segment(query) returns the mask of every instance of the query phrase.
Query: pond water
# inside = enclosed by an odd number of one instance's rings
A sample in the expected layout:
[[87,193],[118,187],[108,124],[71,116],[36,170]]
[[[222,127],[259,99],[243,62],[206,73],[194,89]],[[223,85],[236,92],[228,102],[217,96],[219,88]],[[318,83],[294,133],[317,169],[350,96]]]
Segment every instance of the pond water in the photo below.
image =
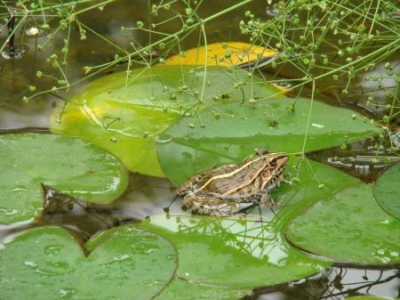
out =
[[[65,100],[79,87],[94,79],[126,68],[127,62],[123,61],[97,72],[96,66],[111,62],[118,56],[122,57],[127,52],[131,52],[175,33],[182,27],[182,20],[177,14],[184,14],[189,5],[195,7],[198,1],[174,2],[170,10],[160,10],[158,16],[149,15],[152,8],[150,1],[138,0],[119,0],[78,15],[80,23],[74,23],[69,33],[68,29],[57,31],[59,19],[51,13],[45,18],[51,29],[45,28],[34,34],[30,30],[43,23],[43,15],[31,16],[21,22],[15,40],[15,48],[22,53],[19,59],[5,59],[8,47],[2,47],[3,55],[0,60],[0,132],[5,133],[11,131],[35,131],[48,128],[50,116],[55,107],[63,106]],[[170,213],[187,215],[191,212],[181,210],[182,199],[175,199],[175,188],[168,180],[131,173],[129,187],[123,195],[110,205],[95,205],[73,200],[72,207],[62,207],[46,215],[39,224],[55,224],[64,226],[76,235],[79,240],[84,241],[97,232],[116,225],[128,222],[139,222],[150,216],[164,214],[167,206]],[[399,267],[387,268],[358,268],[353,266],[337,265],[310,278],[266,288],[256,287],[251,295],[244,296],[243,299],[344,299],[344,297],[367,294],[400,298],[400,276]],[[335,106],[347,106],[363,115],[376,117],[385,110],[387,91],[395,87],[394,77],[387,77],[378,82],[366,82],[365,77],[381,75],[384,70],[383,63],[373,70],[367,70],[353,79],[347,93],[340,93],[346,86],[346,80],[333,81],[331,77],[319,82],[317,99]],[[195,47],[206,37],[208,43],[232,41],[249,41],[249,37],[242,34],[238,24],[245,18],[246,10],[255,13],[257,18],[277,18],[276,12],[263,0],[251,1],[242,1],[243,5],[207,22],[203,30],[195,30],[189,34],[181,33],[178,46],[172,46],[169,55],[177,54],[180,49],[189,49]],[[372,145],[380,142],[379,138],[370,138],[353,144],[347,149],[336,148],[309,154],[311,159],[327,163],[367,182],[373,182],[386,165],[373,166],[363,158],[372,156]],[[264,71],[264,77],[274,78],[290,85],[296,85],[296,79],[303,75],[287,63],[278,70],[268,66]],[[218,14],[240,1],[223,0],[201,5],[197,13],[204,18]],[[163,53],[160,49],[150,49],[143,60],[140,56],[131,58],[133,68],[139,67],[145,62],[149,63]],[[5,237],[30,224],[18,226],[0,226],[0,237]],[[307,98],[313,93],[309,83],[295,92]],[[6,12],[0,11],[3,17],[0,41],[2,46],[6,38],[5,22]],[[136,29],[138,21],[153,25],[151,32]],[[59,65],[51,59],[52,55],[65,56],[64,65]],[[400,62],[399,52],[388,59],[395,65]],[[389,156],[387,141],[381,148],[381,156]],[[67,80],[72,86],[52,92],[54,86],[63,87]],[[93,68],[88,77],[84,71],[85,65]],[[368,105],[372,94],[375,106]],[[34,98],[23,102],[24,98],[36,94]],[[81,41],[79,31],[87,36]],[[349,164],[345,158],[353,158]],[[68,46],[68,51],[59,51]],[[272,214],[268,209],[262,212]],[[90,3],[82,6],[90,7]]]

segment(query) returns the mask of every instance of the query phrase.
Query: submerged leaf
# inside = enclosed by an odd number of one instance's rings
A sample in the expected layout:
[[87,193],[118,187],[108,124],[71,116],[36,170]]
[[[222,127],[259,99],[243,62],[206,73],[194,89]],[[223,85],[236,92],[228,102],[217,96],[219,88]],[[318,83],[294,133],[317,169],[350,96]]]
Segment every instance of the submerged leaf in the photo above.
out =
[[350,188],[339,192],[331,199],[319,202],[298,217],[293,219],[286,231],[287,238],[295,245],[309,252],[328,257],[337,262],[365,265],[384,265],[400,263],[400,221],[385,213],[373,199],[372,186],[365,185],[360,187]]
[[374,195],[376,200],[385,211],[390,214],[399,219],[400,219],[400,187],[399,183],[400,175],[400,164],[397,164],[389,169],[379,176],[374,188]]
[[175,267],[175,252],[169,243],[157,235],[137,229],[130,224],[111,230],[104,235],[97,236],[90,243],[89,249],[97,246],[87,258],[71,235],[61,228],[55,227],[44,227],[31,229],[21,233],[0,247],[0,287],[2,298],[7,299],[25,299],[28,294],[30,299],[42,299],[48,297],[55,299],[65,298],[70,299],[150,299],[159,293],[169,282],[174,275]]
[[12,134],[0,135],[0,170],[0,223],[11,223],[36,218],[41,213],[43,198],[41,184],[48,185],[70,195],[94,202],[107,203],[112,201],[126,189],[128,178],[126,170],[120,162],[112,155],[99,148],[80,140],[56,135],[28,133]]

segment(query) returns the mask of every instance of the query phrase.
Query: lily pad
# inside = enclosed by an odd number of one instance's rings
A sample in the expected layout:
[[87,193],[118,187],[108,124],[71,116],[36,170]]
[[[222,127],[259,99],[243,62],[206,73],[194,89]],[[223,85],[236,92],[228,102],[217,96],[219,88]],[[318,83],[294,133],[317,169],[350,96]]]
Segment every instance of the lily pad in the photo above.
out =
[[139,226],[162,236],[171,242],[179,251],[178,259],[179,265],[177,272],[178,277],[194,284],[237,289],[271,285],[298,279],[314,274],[329,266],[327,262],[307,256],[287,244],[280,234],[273,229],[268,223],[264,224],[246,220],[224,219],[200,216],[168,216],[151,217]]
[[175,267],[175,252],[171,245],[161,237],[138,229],[130,225],[112,229],[104,235],[99,235],[88,243],[96,246],[87,258],[71,235],[59,227],[45,227],[31,229],[21,233],[0,247],[0,286],[2,298],[7,299],[25,299],[28,294],[30,299],[43,299],[45,294],[54,299],[150,299],[159,293],[169,282],[174,275]]
[[298,217],[293,219],[287,229],[286,236],[296,246],[309,252],[329,258],[336,262],[340,262],[363,265],[387,265],[400,263],[400,220],[394,218],[384,212],[375,201],[372,194],[372,186],[365,185],[361,187],[349,188],[339,192],[329,200],[319,202]]
[[185,300],[189,299],[204,300],[214,299],[212,300],[225,300],[240,299],[250,292],[250,289],[230,288],[224,288],[207,285],[196,284],[187,280],[179,278],[174,278],[163,291],[163,292],[154,299],[159,300]]
[[399,219],[400,219],[400,187],[399,183],[400,173],[400,164],[397,164],[384,172],[384,173],[380,175],[375,185],[374,192],[375,199],[386,212]]
[[287,165],[285,177],[289,180],[289,183],[282,183],[280,187],[273,190],[272,193],[273,198],[282,206],[277,215],[272,221],[279,232],[283,233],[290,222],[300,214],[319,201],[331,197],[341,190],[353,187],[360,188],[364,186],[363,182],[336,169],[320,163],[304,158],[294,156],[290,156],[288,167]]
[[[282,98],[282,99],[257,100],[255,104],[245,106],[235,103],[211,107],[195,117],[186,117],[168,129],[165,133],[171,138],[168,143],[157,144],[157,151],[159,155],[160,163],[167,177],[178,186],[195,173],[208,169],[214,166],[233,162],[237,163],[245,157],[253,153],[256,148],[263,148],[273,152],[278,151],[284,151],[290,153],[303,153],[345,144],[350,141],[377,134],[382,130],[368,122],[363,121],[361,116],[347,109],[332,107],[322,103],[305,99]],[[185,166],[185,168],[177,168],[177,166]]]
[[156,155],[155,142],[164,143],[170,139],[163,132],[184,115],[195,114],[208,106],[213,106],[219,103],[245,102],[255,97],[278,97],[282,93],[271,85],[264,82],[250,73],[241,69],[206,66],[172,66],[160,65],[149,68],[136,69],[129,73],[122,72],[103,77],[90,83],[77,92],[75,96],[69,100],[64,108],[60,108],[54,112],[50,126],[53,132],[79,137],[103,148],[113,153],[132,171],[154,176],[164,176]]
[[29,133],[11,134],[0,135],[0,170],[0,223],[10,223],[37,218],[41,212],[43,198],[41,184],[47,185],[72,196],[82,198],[88,201],[103,203],[109,203],[119,196],[127,187],[128,177],[124,166],[112,155],[99,148],[81,140],[57,135]]
[[[295,247],[287,243],[282,233],[287,224],[296,216],[317,201],[331,196],[339,190],[348,187],[362,185],[361,181],[351,177],[335,169],[322,164],[291,156],[288,171],[293,172],[292,166],[296,166],[298,180],[291,184],[282,183],[280,187],[273,190],[273,198],[283,206],[272,219],[268,219],[263,213],[263,222],[254,222],[259,219],[259,214],[242,218],[216,218],[201,216],[153,216],[138,226],[159,234],[170,241],[178,251],[178,262],[177,279],[196,286],[213,286],[215,292],[222,288],[229,289],[249,289],[255,286],[269,286],[301,278],[315,273],[329,266],[329,262],[316,259],[298,251]],[[172,290],[173,295],[184,284],[178,284]],[[262,208],[263,212],[270,208]]]

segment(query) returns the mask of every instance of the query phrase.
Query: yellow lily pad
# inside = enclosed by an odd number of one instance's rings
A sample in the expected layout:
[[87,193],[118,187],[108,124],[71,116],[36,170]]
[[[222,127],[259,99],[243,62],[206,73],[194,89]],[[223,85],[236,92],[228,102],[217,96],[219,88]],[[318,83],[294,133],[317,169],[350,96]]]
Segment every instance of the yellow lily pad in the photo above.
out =
[[270,49],[246,43],[238,42],[230,42],[226,43],[219,43],[209,44],[205,46],[191,49],[171,57],[165,61],[165,65],[194,65],[227,66],[240,66],[250,64],[256,66],[277,55],[277,53]]

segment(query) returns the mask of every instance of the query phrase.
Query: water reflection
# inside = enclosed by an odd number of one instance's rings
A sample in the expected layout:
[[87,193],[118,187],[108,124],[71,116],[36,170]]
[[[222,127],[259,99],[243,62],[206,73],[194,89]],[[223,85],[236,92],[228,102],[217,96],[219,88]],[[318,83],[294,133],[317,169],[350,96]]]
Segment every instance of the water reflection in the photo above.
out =
[[[399,157],[390,151],[390,141],[386,140],[387,145],[378,137],[373,137],[347,144],[347,148],[337,147],[314,152],[307,154],[307,157],[339,169],[366,182],[374,182],[379,174],[391,165],[399,162],[400,161]],[[376,149],[378,144],[382,149]]]
[[381,297],[400,297],[400,269],[378,270],[368,269],[346,268],[334,267],[314,276],[284,285],[279,286],[279,288],[258,288],[254,290],[253,294],[242,298],[242,300],[277,300],[318,299],[336,300],[351,296],[374,295]]

